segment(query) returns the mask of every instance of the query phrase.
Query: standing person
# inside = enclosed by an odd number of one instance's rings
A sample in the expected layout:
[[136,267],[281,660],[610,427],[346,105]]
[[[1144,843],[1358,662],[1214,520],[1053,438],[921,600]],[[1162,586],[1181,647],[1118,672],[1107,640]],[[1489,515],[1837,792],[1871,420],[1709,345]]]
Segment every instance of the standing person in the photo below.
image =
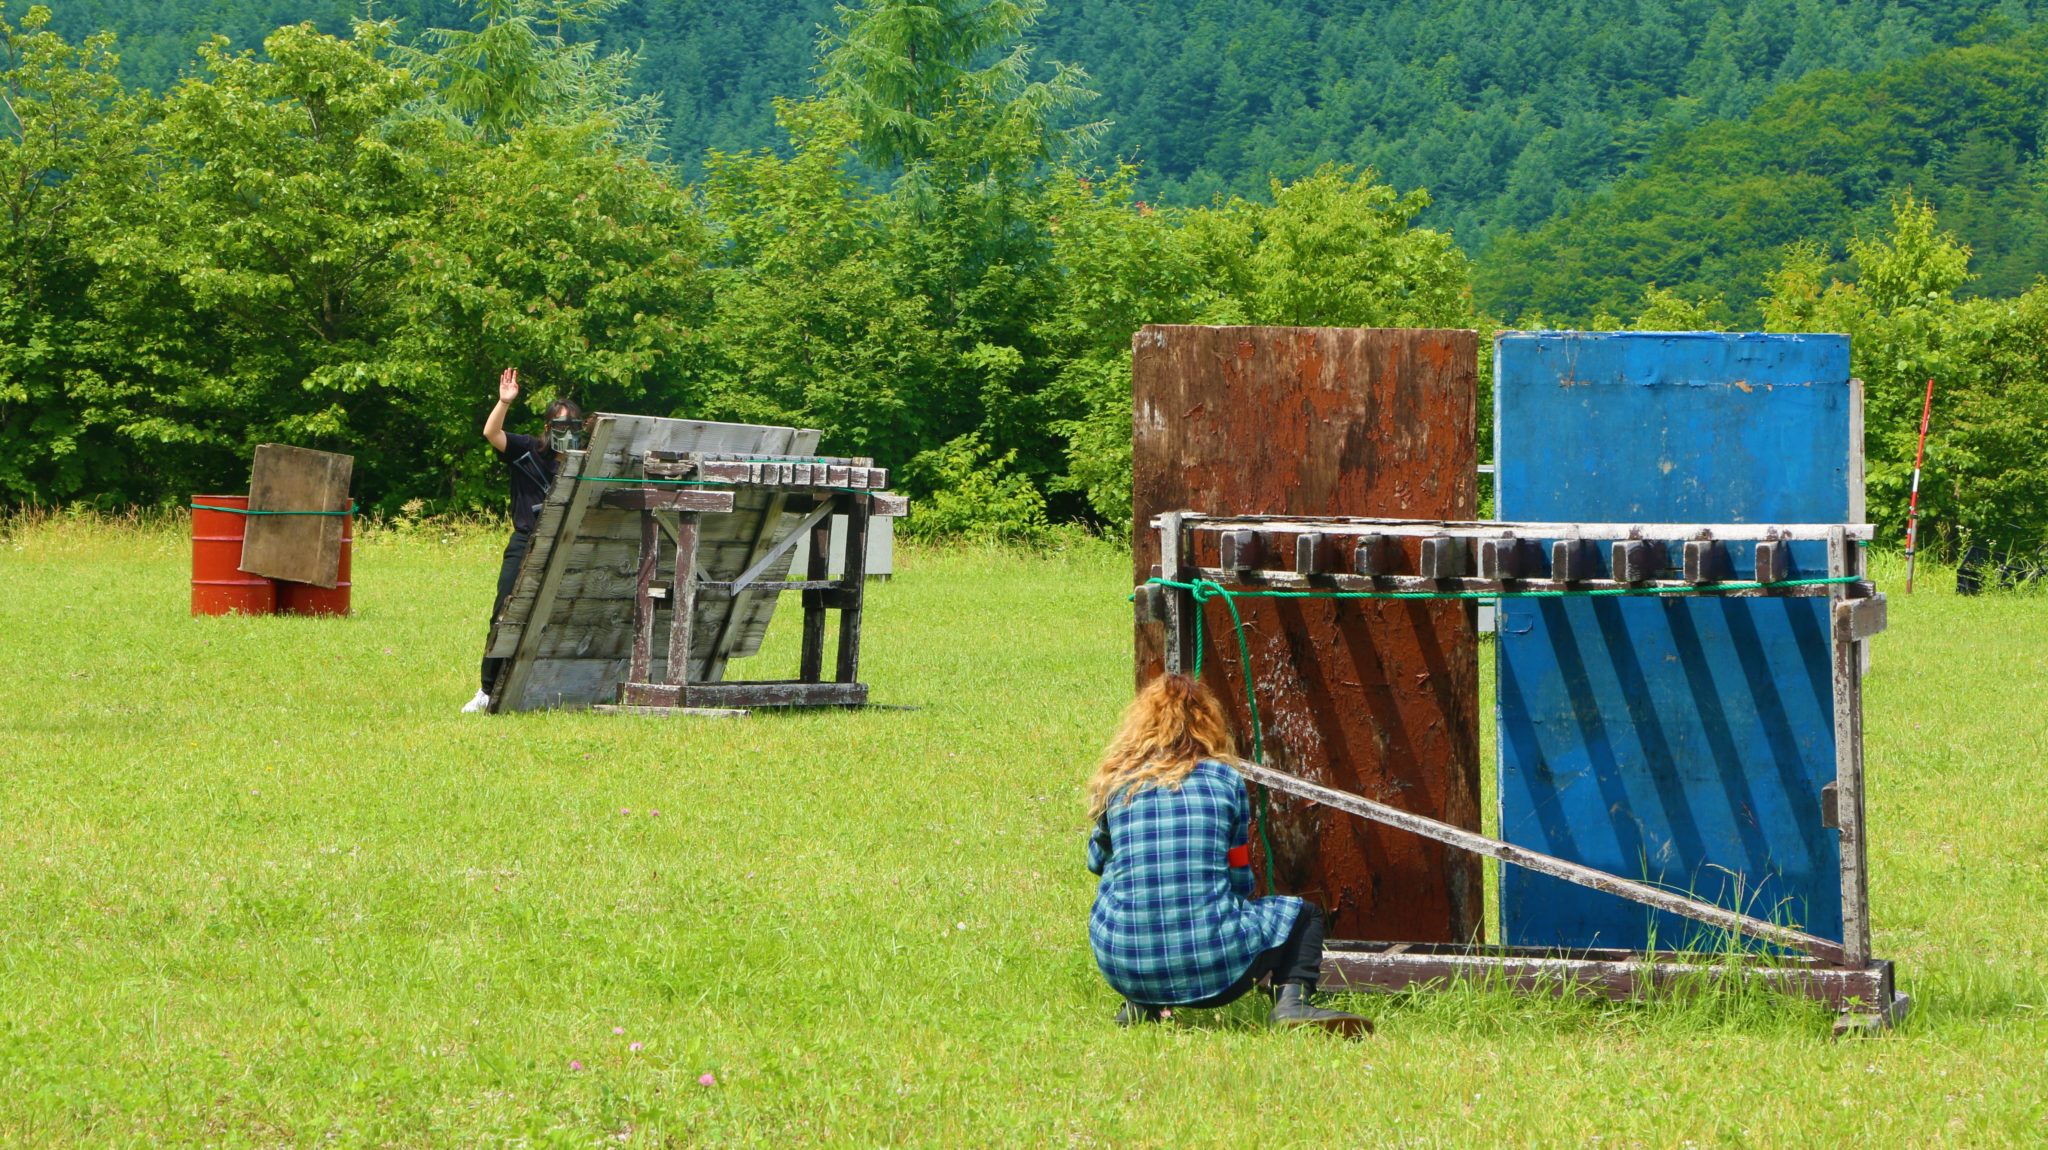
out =
[[[540,438],[504,431],[505,419],[520,393],[517,368],[506,368],[500,376],[498,401],[484,423],[483,434],[509,473],[513,531],[503,554],[495,601],[490,618],[494,624],[514,588],[541,507],[558,468],[560,452],[579,448],[583,417],[576,403],[558,398],[547,407],[547,438]],[[462,709],[466,713],[487,710],[503,660],[486,656],[481,663],[481,688]]]
[[1227,716],[1213,693],[1198,680],[1182,675],[1163,675],[1139,691],[1087,788],[1093,830],[1088,845],[1088,869],[1102,878],[1089,923],[1090,944],[1104,977],[1126,1000],[1116,1018],[1120,1025],[1161,1020],[1169,1007],[1214,1008],[1235,1001],[1266,975],[1277,990],[1269,1021],[1278,1026],[1314,1026],[1349,1035],[1372,1032],[1368,1019],[1312,1005],[1322,959],[1323,911],[1290,895],[1253,899],[1249,844],[1250,806],[1245,779],[1231,768],[1237,749]]

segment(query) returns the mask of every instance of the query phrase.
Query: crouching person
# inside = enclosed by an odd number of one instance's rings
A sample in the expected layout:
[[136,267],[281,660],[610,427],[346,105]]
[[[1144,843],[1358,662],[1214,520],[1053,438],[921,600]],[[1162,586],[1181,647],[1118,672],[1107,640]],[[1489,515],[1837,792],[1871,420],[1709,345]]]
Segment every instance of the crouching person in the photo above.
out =
[[1116,1018],[1120,1025],[1157,1020],[1171,1007],[1213,1008],[1238,1000],[1263,976],[1277,991],[1270,1021],[1280,1026],[1316,1026],[1351,1035],[1371,1032],[1368,1019],[1317,1007],[1310,1000],[1320,975],[1323,911],[1295,897],[1275,896],[1254,900],[1249,848],[1250,808],[1246,780],[1230,766],[1237,753],[1228,718],[1214,694],[1195,678],[1166,674],[1141,689],[1087,788],[1094,829],[1088,844],[1088,869],[1101,878],[1089,925],[1091,948],[1108,983],[1127,1000]]

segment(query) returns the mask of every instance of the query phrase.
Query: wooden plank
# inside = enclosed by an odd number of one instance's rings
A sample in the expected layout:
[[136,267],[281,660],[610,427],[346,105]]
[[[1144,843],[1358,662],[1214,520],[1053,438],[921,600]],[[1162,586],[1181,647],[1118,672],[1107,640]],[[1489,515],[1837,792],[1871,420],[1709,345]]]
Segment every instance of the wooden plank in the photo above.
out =
[[[337,584],[343,524],[340,515],[276,515],[248,515],[239,569],[247,573],[332,589]],[[347,511],[353,460],[350,456],[278,444],[260,444],[254,452],[247,507],[252,511]]]
[[838,642],[836,679],[842,683],[855,683],[858,679],[862,626],[862,611],[866,578],[865,571],[871,495],[845,494],[838,501],[846,509],[845,551],[843,574],[844,588],[840,605],[840,630]]
[[652,510],[641,510],[640,560],[636,577],[633,638],[628,674],[635,680],[648,679],[655,620],[655,602],[651,594],[659,565],[660,537]]
[[1493,986],[1505,984],[1519,991],[1562,995],[1589,992],[1619,1001],[1640,1001],[1645,991],[1683,989],[1730,981],[1757,982],[1781,992],[1815,1000],[1837,1010],[1865,1010],[1892,1002],[1896,995],[1892,963],[1880,960],[1861,966],[1833,966],[1783,957],[1731,963],[1726,956],[1673,957],[1649,952],[1620,951],[1562,952],[1520,948],[1419,947],[1333,940],[1325,944],[1322,984],[1325,990],[1398,992],[1412,989],[1445,988],[1467,981]]
[[629,510],[726,513],[734,509],[734,493],[730,491],[704,490],[642,489],[625,486],[607,493],[601,499],[606,508]]
[[[716,638],[719,660],[715,670],[707,665],[704,681],[717,681],[723,678],[725,669],[731,660],[746,658],[758,653],[778,604],[779,596],[747,595],[732,608],[736,623]],[[820,432],[810,429],[799,429],[789,439],[788,454],[816,454],[820,441]],[[794,532],[801,515],[790,512],[786,504],[778,522],[772,518],[767,521],[778,535]],[[711,578],[729,579],[734,569],[722,567],[705,569]],[[737,569],[743,569],[759,558],[757,554]]]
[[[1148,523],[1161,512],[1191,511],[1235,518],[1235,527],[1279,534],[1261,515],[1290,518],[1364,515],[1471,522],[1476,516],[1477,336],[1472,332],[1162,325],[1144,327],[1133,339],[1133,583],[1158,559]],[[1477,629],[1464,604],[1318,600],[1240,602],[1269,761],[1351,789],[1401,795],[1403,804],[1457,825],[1480,826]],[[1424,841],[1285,799],[1273,805],[1270,827],[1277,873],[1266,877],[1272,891],[1313,897],[1329,909],[1332,935],[1466,942],[1482,928],[1484,906],[1481,863]],[[1247,693],[1229,612],[1213,599],[1203,607],[1204,677],[1248,735]],[[1134,677],[1142,683],[1161,669],[1162,644],[1176,641],[1172,628],[1134,628]],[[1191,533],[1185,565],[1217,566],[1215,534],[1200,526]],[[1193,666],[1191,642],[1181,666]]]
[[[1695,538],[1704,533],[1729,542],[1776,540],[1825,542],[1830,532],[1842,528],[1851,541],[1871,541],[1875,528],[1866,523],[1684,523],[1601,521],[1452,520],[1423,517],[1369,517],[1299,513],[1287,515],[1218,515],[1177,507],[1189,529],[1201,533],[1219,533],[1247,527],[1274,533],[1296,533],[1312,531],[1351,536],[1382,535],[1411,538],[1445,535],[1470,539],[1496,537],[1506,530],[1524,538],[1577,538],[1592,541]],[[1149,526],[1158,527],[1157,513],[1153,516]]]
[[741,681],[728,683],[679,685],[670,683],[629,682],[621,685],[620,705],[662,707],[680,706],[744,708],[790,706],[862,706],[868,701],[865,684],[853,683],[787,681]]
[[[826,621],[823,591],[805,591],[802,596],[804,610],[799,675],[803,682],[818,682],[822,677]],[[829,578],[831,525],[828,518],[814,525],[810,531],[810,547],[807,574],[809,582]]]
[[[530,626],[522,636],[519,650],[509,659],[492,694],[491,710],[527,709],[526,689],[533,674],[533,664],[538,655],[538,637]],[[549,499],[558,499],[566,505],[557,527],[555,539],[575,540],[582,520],[602,490],[604,485],[585,482],[582,472],[566,478],[558,473]],[[573,548],[551,547],[546,567],[526,612],[526,619],[539,621],[543,626],[550,617],[563,576],[567,573]],[[600,416],[595,422],[586,459],[604,460],[616,421]]]
[[1692,919],[1737,935],[1761,939],[1825,961],[1857,965],[1868,961],[1867,953],[1860,958],[1846,956],[1844,946],[1795,929],[1509,843],[1349,793],[1337,791],[1256,764],[1239,763],[1237,769],[1258,784],[1470,852]]
[[[692,669],[692,629],[697,617],[697,538],[699,531],[699,517],[694,514],[682,514],[677,527],[673,586],[675,593],[671,617],[665,681],[678,684],[686,682]],[[644,680],[648,676],[636,674],[635,679]]]
[[[1871,944],[1868,897],[1863,764],[1861,642],[1855,638],[1844,587],[1837,584],[1831,631],[1832,700],[1836,766],[1835,811],[1839,834],[1843,935],[1842,951],[1848,964],[1861,964],[1870,960]],[[1830,576],[1840,576],[1853,570],[1852,548],[1845,531],[1838,531],[1828,540],[1828,568]]]

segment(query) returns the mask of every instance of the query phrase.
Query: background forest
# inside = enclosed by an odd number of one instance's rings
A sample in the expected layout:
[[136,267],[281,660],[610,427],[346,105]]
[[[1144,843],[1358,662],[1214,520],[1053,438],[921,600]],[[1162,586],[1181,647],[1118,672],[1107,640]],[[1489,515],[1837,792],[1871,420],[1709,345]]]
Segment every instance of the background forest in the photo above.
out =
[[871,0],[843,10],[812,0],[324,3],[79,0],[0,13],[8,24],[0,134],[0,501],[150,505],[238,481],[251,443],[278,439],[353,452],[367,506],[490,507],[497,479],[476,431],[499,363],[521,364],[536,402],[562,392],[590,406],[820,426],[833,450],[871,453],[900,468],[924,533],[1029,533],[1075,518],[1119,531],[1128,513],[1128,334],[1144,321],[1848,330],[1871,395],[1872,514],[1894,528],[1925,378],[1942,381],[1927,508],[1939,538],[2034,546],[2048,534],[2048,482],[2035,447],[2047,417],[2047,188],[2041,163],[2048,1],[1580,0],[1576,3],[1220,0]]

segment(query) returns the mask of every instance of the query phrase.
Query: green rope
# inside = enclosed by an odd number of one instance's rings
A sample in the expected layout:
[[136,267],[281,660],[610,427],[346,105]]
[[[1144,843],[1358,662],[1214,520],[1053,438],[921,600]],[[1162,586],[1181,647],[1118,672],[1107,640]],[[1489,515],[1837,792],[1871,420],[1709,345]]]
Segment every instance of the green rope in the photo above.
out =
[[[1704,586],[1561,590],[1460,592],[1429,591],[1411,592],[1350,591],[1232,590],[1212,580],[1200,579],[1184,582],[1155,577],[1148,580],[1148,584],[1189,592],[1198,606],[1194,614],[1194,678],[1201,679],[1205,644],[1202,605],[1212,598],[1221,598],[1231,614],[1252,729],[1254,762],[1264,765],[1262,720],[1255,696],[1255,687],[1241,614],[1236,603],[1237,598],[1372,600],[1462,600],[1479,599],[1705,595],[1733,590],[1772,589],[1849,584],[1862,581],[1860,576],[1836,576],[1766,582],[1732,581]],[[1266,885],[1270,895],[1276,874],[1273,850],[1267,828],[1269,807],[1266,787],[1251,784],[1258,806],[1257,821],[1266,863]]]
[[190,509],[215,511],[247,516],[264,516],[268,515],[291,516],[346,516],[355,513],[356,505],[352,502],[346,510],[264,510],[216,506],[193,503],[189,505]]

